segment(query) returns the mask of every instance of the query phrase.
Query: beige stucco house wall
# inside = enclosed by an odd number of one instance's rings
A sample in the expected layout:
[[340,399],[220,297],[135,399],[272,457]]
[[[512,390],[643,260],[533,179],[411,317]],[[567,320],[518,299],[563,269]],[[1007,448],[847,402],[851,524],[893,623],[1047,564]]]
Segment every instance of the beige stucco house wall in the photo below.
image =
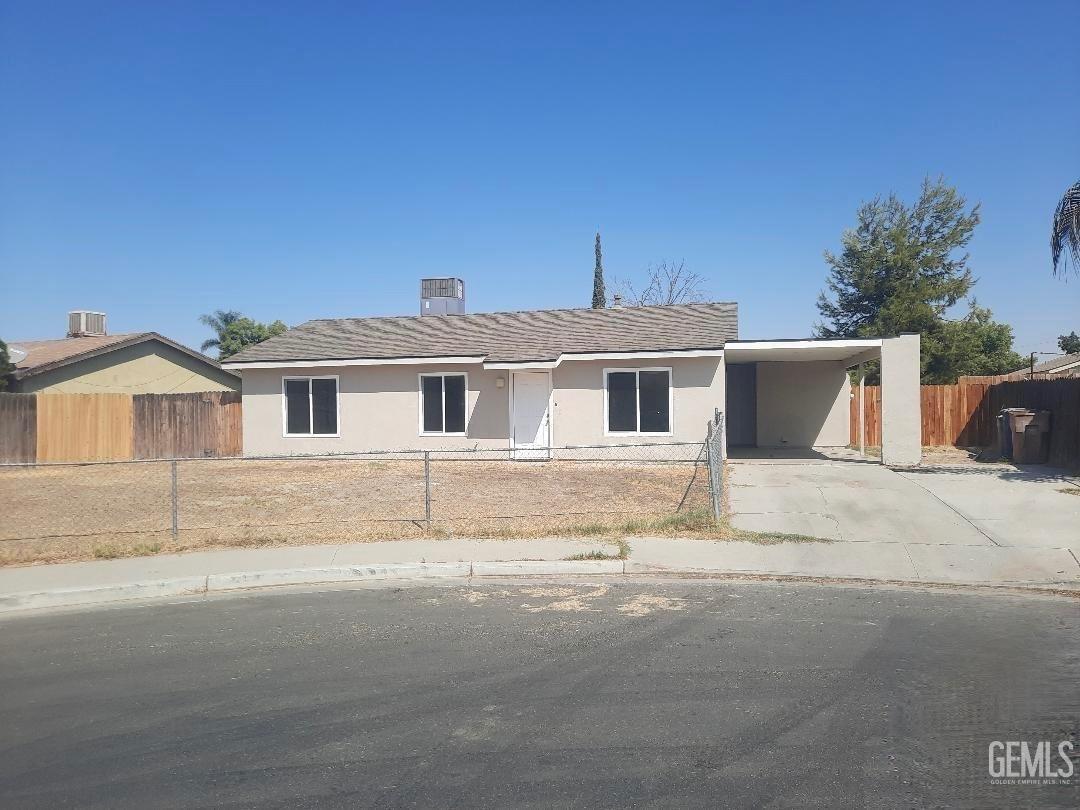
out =
[[844,362],[810,361],[806,362],[761,362],[757,364],[757,446],[766,448],[789,447],[799,448],[848,446],[850,439],[850,383]]
[[[554,390],[554,443],[558,445],[647,443],[668,442],[703,442],[707,424],[717,407],[723,411],[725,398],[725,377],[722,357],[700,357],[639,360],[617,360],[563,361],[553,372]],[[604,370],[617,368],[671,368],[672,394],[671,435],[661,437],[620,434],[604,436]]]
[[144,341],[70,363],[55,369],[28,376],[18,381],[16,391],[23,393],[182,393],[239,390],[239,379],[234,375],[156,341]]
[[[371,450],[480,448],[506,450],[510,440],[511,370],[484,369],[482,364],[446,364],[372,365],[307,368],[243,369],[244,454],[269,455],[341,453]],[[551,371],[551,442],[555,446],[635,443],[702,442],[709,417],[724,404],[724,374],[721,356],[638,360],[565,360]],[[672,431],[670,436],[604,435],[604,370],[608,368],[662,368],[672,369]],[[282,379],[291,376],[337,376],[339,381],[339,436],[284,437]],[[420,436],[420,373],[466,373],[467,377],[467,436]]]

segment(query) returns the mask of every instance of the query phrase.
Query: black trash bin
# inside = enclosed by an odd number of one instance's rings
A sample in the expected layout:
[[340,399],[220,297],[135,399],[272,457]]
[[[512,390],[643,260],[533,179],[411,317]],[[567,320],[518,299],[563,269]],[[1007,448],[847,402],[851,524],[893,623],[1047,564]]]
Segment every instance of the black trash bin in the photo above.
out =
[[1005,408],[1000,411],[998,419],[1000,454],[1001,459],[1013,460],[1014,454],[1013,434],[1015,427],[1013,416],[1032,413],[1024,408]]

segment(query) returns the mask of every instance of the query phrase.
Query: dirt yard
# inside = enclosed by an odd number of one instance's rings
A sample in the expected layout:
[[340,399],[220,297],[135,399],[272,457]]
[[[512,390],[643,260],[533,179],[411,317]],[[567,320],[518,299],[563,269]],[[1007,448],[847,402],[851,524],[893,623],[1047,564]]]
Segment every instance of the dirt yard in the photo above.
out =
[[146,554],[226,545],[241,546],[434,536],[510,537],[547,535],[563,531],[588,532],[632,521],[696,512],[709,506],[707,473],[701,464],[557,461],[533,462],[437,460],[431,463],[431,527],[426,525],[424,468],[422,460],[212,460],[177,462],[178,537],[172,535],[170,462],[0,469],[0,495],[6,511],[0,527],[0,565]]

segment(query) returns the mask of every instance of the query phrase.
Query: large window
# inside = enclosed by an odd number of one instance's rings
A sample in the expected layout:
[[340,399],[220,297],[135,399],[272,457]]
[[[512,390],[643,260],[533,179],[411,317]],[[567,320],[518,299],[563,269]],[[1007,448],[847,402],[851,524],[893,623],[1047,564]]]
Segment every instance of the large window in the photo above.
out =
[[637,434],[642,435],[671,433],[671,370],[667,368],[652,369],[605,369],[606,422],[604,431],[609,434]]
[[465,374],[420,374],[420,433],[425,434],[452,435],[466,435],[467,378]]
[[284,409],[284,431],[286,436],[335,436],[339,434],[338,415],[338,379],[335,375],[325,377],[287,377],[283,379]]

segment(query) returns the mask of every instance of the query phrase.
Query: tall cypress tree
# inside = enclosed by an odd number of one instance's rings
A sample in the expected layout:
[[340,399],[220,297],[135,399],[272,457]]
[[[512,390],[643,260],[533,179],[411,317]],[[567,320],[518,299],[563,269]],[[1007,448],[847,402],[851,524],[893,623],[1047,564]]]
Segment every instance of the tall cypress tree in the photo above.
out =
[[599,232],[597,231],[595,241],[595,263],[593,285],[592,308],[606,308],[606,293],[603,274],[602,260],[601,241]]

